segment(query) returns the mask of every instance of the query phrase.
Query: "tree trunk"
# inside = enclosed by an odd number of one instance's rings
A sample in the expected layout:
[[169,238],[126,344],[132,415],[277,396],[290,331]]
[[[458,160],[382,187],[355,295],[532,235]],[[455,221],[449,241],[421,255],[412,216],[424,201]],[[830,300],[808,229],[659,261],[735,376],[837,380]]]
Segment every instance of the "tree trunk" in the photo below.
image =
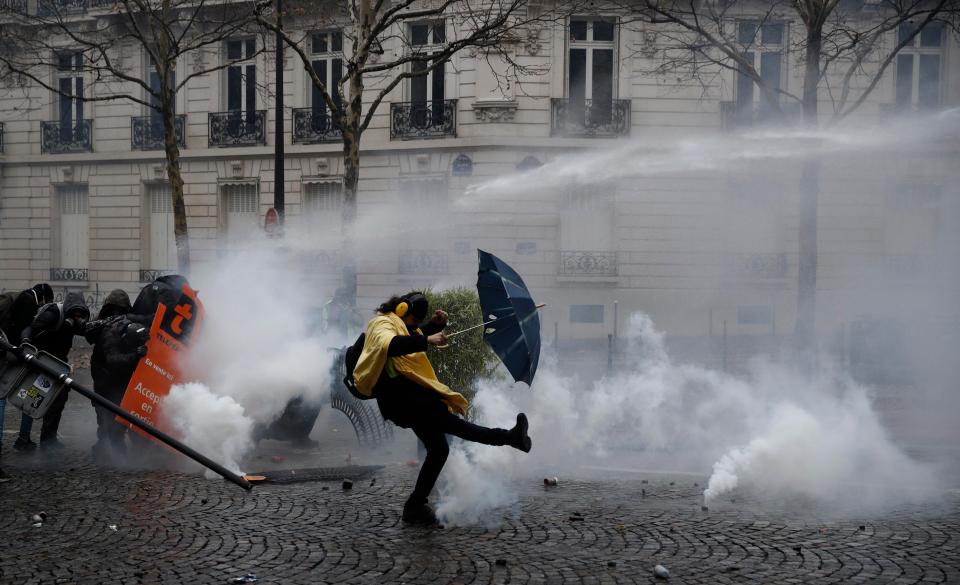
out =
[[343,184],[344,196],[343,210],[342,281],[341,286],[350,306],[356,307],[357,285],[356,260],[354,251],[353,230],[357,212],[357,199],[360,165],[360,143],[362,132],[364,80],[360,69],[365,65],[368,55],[367,51],[361,48],[366,40],[370,38],[373,14],[369,0],[359,0],[350,4],[354,31],[353,49],[354,55],[348,66],[348,100],[339,117],[343,142],[344,174]]
[[184,183],[181,173],[179,147],[176,134],[175,115],[173,107],[173,95],[168,96],[166,90],[161,106],[161,110],[164,132],[164,145],[167,167],[167,174],[171,189],[173,211],[174,215],[174,232],[177,251],[178,267],[178,272],[186,276],[190,271],[190,247],[188,235],[187,220],[183,189]]
[[[817,222],[821,167],[821,160],[814,154],[804,161],[801,176],[799,212],[799,253],[795,336],[798,349],[805,351],[813,348],[815,333],[818,248],[818,233]],[[815,127],[818,123],[818,92],[822,38],[822,18],[818,15],[810,15],[810,20],[807,24],[804,85],[803,90],[803,120],[806,126]]]

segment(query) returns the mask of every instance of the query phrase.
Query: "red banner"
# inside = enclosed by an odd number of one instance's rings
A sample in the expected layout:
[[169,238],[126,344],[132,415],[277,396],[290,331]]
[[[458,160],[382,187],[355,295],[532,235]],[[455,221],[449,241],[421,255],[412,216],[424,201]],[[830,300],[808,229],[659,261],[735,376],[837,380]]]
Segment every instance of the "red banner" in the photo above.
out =
[[[163,400],[168,394],[172,386],[182,382],[180,365],[194,333],[199,330],[199,324],[203,315],[203,307],[192,288],[184,283],[178,301],[173,305],[161,303],[150,329],[150,337],[146,345],[148,353],[140,361],[132,376],[120,405],[125,410],[140,419],[169,434],[173,434],[165,425],[165,421],[161,413]],[[144,436],[154,438],[117,416],[116,420]]]

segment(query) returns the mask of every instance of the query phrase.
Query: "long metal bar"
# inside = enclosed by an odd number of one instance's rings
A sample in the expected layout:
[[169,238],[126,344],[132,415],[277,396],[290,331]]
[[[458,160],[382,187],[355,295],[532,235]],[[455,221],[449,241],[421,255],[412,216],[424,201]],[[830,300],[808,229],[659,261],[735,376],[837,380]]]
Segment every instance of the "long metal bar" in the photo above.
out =
[[176,450],[246,490],[252,489],[252,484],[243,477],[230,471],[221,465],[181,442],[146,422],[140,420],[126,411],[75,381],[66,374],[62,374],[56,370],[36,360],[34,355],[23,351],[19,347],[10,345],[6,340],[0,339],[0,350],[11,352],[30,367],[40,371],[65,384],[69,389],[73,390],[146,432]]
[[[446,334],[447,339],[472,330],[494,323],[498,319],[492,319],[492,320],[464,329],[452,333]],[[546,306],[546,303],[536,305],[536,309],[540,309]]]

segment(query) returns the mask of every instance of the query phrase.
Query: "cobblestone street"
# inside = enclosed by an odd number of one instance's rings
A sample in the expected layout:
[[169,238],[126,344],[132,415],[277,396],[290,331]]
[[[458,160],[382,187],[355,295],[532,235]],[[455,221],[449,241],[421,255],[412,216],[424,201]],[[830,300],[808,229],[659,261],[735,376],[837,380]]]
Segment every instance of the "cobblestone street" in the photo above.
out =
[[[315,456],[308,453],[273,463],[268,442],[258,451],[265,467],[324,466],[309,482],[258,485],[250,494],[222,480],[207,480],[194,473],[102,469],[90,464],[86,450],[69,449],[46,460],[10,451],[15,418],[8,408],[3,465],[16,479],[1,485],[3,529],[0,545],[0,583],[224,583],[252,572],[263,583],[654,583],[653,567],[660,563],[670,571],[672,583],[960,583],[960,500],[954,492],[936,508],[906,508],[884,518],[835,520],[810,514],[778,512],[739,500],[702,510],[702,478],[636,472],[629,478],[598,480],[563,479],[555,489],[531,479],[517,484],[521,503],[503,511],[499,526],[437,529],[409,528],[400,523],[400,506],[417,473],[397,455],[376,471],[358,468],[365,456],[354,455],[346,467],[343,454],[352,442],[347,430],[327,434],[331,446]],[[74,397],[68,406],[65,440],[89,445],[89,432],[78,426],[89,405]],[[31,516],[42,510],[49,515],[41,527],[34,527]],[[344,477],[356,477],[351,490],[342,489]]]

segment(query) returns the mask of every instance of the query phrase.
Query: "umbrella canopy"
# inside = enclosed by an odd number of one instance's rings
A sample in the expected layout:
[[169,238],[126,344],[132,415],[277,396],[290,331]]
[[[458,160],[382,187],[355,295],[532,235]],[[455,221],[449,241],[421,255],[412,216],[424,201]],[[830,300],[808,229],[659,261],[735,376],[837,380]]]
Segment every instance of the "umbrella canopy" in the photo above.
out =
[[484,321],[493,321],[485,326],[484,339],[497,355],[516,381],[522,381],[531,384],[537,368],[540,351],[540,322],[536,305],[519,274],[504,262],[492,254],[479,250],[479,264],[477,288]]

